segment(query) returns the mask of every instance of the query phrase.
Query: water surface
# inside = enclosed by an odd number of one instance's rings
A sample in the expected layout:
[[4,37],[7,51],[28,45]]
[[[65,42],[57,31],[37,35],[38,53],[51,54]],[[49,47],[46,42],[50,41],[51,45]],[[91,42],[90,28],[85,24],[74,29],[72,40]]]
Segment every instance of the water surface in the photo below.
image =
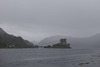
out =
[[[100,60],[100,49],[36,49],[32,48],[30,49],[0,49],[0,67],[68,67],[66,66],[73,67],[77,67],[75,66],[79,67],[83,66],[84,67],[99,67],[100,65],[99,61],[100,62],[99,58]],[[86,63],[88,62],[88,64],[84,64]],[[83,63],[82,65],[80,64]]]

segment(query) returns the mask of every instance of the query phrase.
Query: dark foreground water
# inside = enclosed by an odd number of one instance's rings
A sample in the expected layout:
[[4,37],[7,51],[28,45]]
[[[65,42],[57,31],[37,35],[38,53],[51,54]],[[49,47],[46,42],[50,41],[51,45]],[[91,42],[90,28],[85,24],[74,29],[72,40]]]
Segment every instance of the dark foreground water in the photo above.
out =
[[0,49],[0,67],[100,67],[100,49],[36,49],[32,48],[34,49]]

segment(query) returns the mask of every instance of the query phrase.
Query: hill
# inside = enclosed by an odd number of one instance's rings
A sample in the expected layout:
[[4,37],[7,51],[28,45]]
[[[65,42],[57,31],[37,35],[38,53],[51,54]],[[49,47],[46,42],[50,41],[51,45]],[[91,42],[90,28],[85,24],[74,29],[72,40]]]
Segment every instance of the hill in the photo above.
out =
[[22,37],[18,36],[19,37],[12,35],[11,35],[7,33],[1,28],[0,29],[0,48],[25,48],[34,47],[33,43],[32,43],[28,41],[23,39]]
[[82,47],[87,48],[96,47],[100,47],[100,34],[95,34],[97,35],[94,35],[90,37],[86,37],[82,38],[81,36],[81,38],[68,36],[64,36],[60,35],[48,37],[39,42],[37,45],[45,46],[48,45],[52,45],[60,42],[58,41],[62,38],[66,38],[68,43],[70,43],[70,45],[72,48],[75,47]]

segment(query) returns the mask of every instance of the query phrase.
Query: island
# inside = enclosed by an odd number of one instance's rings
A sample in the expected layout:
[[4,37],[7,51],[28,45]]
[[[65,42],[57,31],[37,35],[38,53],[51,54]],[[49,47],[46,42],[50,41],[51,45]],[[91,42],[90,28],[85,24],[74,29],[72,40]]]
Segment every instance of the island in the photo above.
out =
[[60,39],[60,43],[55,44],[53,45],[49,45],[43,47],[45,48],[71,48],[69,42],[68,44],[66,40],[68,39],[64,38],[62,39]]

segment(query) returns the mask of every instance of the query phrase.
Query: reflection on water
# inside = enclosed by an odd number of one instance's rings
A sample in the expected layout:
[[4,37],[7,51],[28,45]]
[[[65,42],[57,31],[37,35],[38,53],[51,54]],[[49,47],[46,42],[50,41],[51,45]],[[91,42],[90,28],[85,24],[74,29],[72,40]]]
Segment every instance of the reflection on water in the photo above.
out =
[[[73,67],[78,66],[76,67],[81,66],[77,64],[83,62],[88,62],[93,61],[93,56],[94,54],[98,54],[99,52],[99,50],[97,49],[0,49],[0,67],[64,67],[68,66]],[[88,65],[85,65],[85,67],[87,66],[88,67]],[[98,61],[100,61],[99,59]]]

